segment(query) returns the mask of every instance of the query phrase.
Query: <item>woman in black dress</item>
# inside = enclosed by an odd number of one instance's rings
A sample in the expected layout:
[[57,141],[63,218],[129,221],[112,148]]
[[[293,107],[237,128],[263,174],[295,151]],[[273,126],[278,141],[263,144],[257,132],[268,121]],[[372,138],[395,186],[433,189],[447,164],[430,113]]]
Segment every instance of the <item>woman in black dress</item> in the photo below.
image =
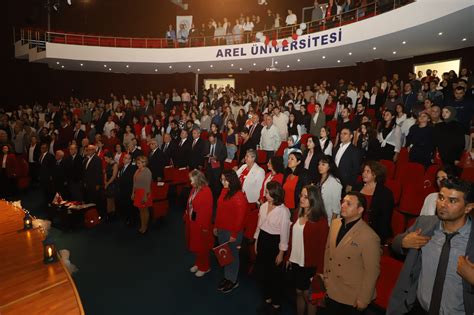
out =
[[108,220],[112,219],[115,214],[115,210],[116,206],[115,203],[115,199],[117,196],[117,185],[116,181],[118,170],[118,164],[115,160],[112,152],[109,151],[104,154],[104,159],[106,163],[106,168],[104,174],[104,183],[105,195],[107,203],[107,212]]
[[433,128],[430,123],[430,117],[427,112],[423,111],[419,115],[417,120],[418,124],[411,126],[409,133],[406,140],[406,144],[409,148],[409,158],[411,162],[419,163],[427,167],[430,165],[433,157],[434,145],[434,137]]

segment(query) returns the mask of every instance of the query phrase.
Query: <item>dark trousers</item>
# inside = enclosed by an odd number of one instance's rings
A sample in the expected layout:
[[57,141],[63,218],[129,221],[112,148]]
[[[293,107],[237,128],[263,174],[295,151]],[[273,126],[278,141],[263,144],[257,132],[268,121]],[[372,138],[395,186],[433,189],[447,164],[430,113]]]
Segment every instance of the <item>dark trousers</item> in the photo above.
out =
[[263,292],[264,299],[271,299],[273,305],[281,305],[281,301],[284,290],[283,286],[284,282],[283,263],[278,266],[275,265],[275,259],[279,252],[280,235],[272,235],[262,230],[260,230],[257,243],[257,252],[256,263],[257,273]]
[[266,162],[267,162],[275,155],[275,151],[265,151],[266,153]]
[[102,193],[101,189],[97,190],[96,190],[95,186],[91,187],[85,186],[84,189],[84,201],[87,203],[92,203],[96,204],[96,207],[99,213],[103,216],[105,215],[104,203],[102,199]]
[[126,221],[134,225],[138,220],[137,215],[138,213],[136,209],[133,205],[133,202],[130,197],[131,194],[123,194],[118,197],[116,202],[117,206],[117,210],[124,216]]
[[37,183],[38,181],[38,177],[39,167],[37,163],[35,162],[33,163],[29,163],[29,175],[33,183]]
[[428,315],[428,312],[423,309],[420,304],[418,300],[419,299],[417,299],[412,309],[408,314],[409,315]]
[[321,314],[324,315],[361,315],[365,313],[365,311],[359,311],[351,305],[343,304],[333,300],[327,297],[326,302],[326,306],[325,308],[321,310]]

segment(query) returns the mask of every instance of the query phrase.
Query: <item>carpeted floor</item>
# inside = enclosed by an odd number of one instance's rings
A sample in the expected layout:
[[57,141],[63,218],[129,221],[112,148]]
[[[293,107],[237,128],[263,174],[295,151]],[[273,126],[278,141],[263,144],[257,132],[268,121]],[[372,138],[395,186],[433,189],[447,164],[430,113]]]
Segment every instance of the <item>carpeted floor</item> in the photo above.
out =
[[[51,234],[55,239],[59,249],[69,249],[71,253],[71,262],[80,269],[74,277],[86,314],[114,315],[129,314],[157,314],[164,315],[207,314],[212,315],[255,314],[255,309],[260,301],[260,294],[254,279],[245,275],[240,277],[240,287],[227,295],[217,291],[216,287],[223,274],[214,257],[212,259],[212,271],[202,278],[197,278],[187,270],[193,263],[193,256],[185,249],[182,216],[182,209],[173,208],[169,213],[165,221],[152,225],[147,236],[139,235],[135,229],[126,227],[121,219],[90,229],[83,228],[67,233],[53,227]],[[34,216],[45,217],[45,212],[41,210],[42,196],[38,191],[31,190],[16,197],[21,200],[24,207],[32,212]],[[294,314],[293,307],[286,303],[281,314]]]

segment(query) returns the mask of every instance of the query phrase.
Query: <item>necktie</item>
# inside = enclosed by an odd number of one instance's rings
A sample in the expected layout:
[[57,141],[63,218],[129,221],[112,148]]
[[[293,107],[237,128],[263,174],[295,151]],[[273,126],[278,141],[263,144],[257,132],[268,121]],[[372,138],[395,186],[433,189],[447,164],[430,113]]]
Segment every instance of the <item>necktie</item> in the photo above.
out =
[[454,233],[443,233],[447,236],[445,242],[443,245],[440,256],[439,260],[432,292],[430,305],[428,315],[437,315],[439,314],[442,297],[444,283],[446,275],[446,272],[449,260],[450,244],[451,239],[456,235],[460,233],[456,232]]
[[211,146],[211,150],[210,155],[213,156],[215,151],[215,144],[212,144]]
[[170,143],[166,143],[163,151],[166,152],[166,151],[168,147],[168,144]]
[[250,131],[250,135],[248,136],[252,137],[255,127],[256,129],[256,124],[255,124],[253,125],[252,126]]
[[197,139],[196,138],[193,142],[192,147],[193,149],[197,141]]

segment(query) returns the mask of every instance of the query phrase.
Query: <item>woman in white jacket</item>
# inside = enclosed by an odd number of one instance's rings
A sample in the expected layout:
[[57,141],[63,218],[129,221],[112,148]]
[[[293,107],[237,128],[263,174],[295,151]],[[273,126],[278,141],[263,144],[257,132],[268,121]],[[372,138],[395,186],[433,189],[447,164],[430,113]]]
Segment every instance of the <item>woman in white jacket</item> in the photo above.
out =
[[237,170],[237,174],[239,178],[242,185],[242,189],[246,196],[249,203],[255,203],[258,201],[260,194],[260,190],[265,177],[265,171],[256,163],[257,153],[254,149],[249,149],[245,156],[245,163]]
[[338,177],[337,167],[335,163],[333,158],[329,155],[325,155],[319,160],[318,171],[320,176],[320,180],[318,184],[320,186],[323,202],[326,210],[328,221],[329,226],[332,219],[336,218],[340,214],[341,208],[341,202],[342,186],[341,182]]
[[402,142],[402,138],[401,131],[400,127],[396,123],[396,117],[394,111],[386,110],[383,115],[383,120],[377,134],[377,139],[379,140],[381,149],[380,150],[379,159],[390,160],[396,162],[399,153],[401,148]]

